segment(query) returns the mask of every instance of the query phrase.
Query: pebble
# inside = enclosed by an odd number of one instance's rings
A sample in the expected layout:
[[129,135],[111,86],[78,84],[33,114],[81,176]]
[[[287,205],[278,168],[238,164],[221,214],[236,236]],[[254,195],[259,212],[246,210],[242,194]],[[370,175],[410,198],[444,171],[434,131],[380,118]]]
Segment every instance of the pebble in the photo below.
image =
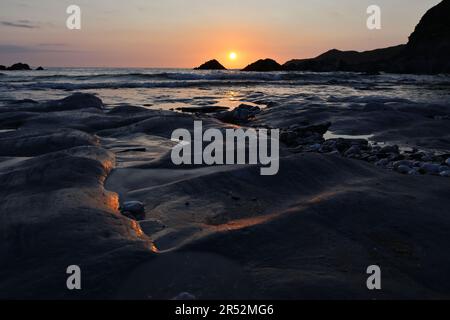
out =
[[440,176],[445,177],[450,177],[450,170],[446,171],[440,172]]
[[145,219],[145,206],[142,202],[138,201],[127,201],[122,204],[119,209],[123,215],[131,219],[137,220],[141,220]]
[[437,174],[437,176],[440,172],[440,165],[429,163],[424,163],[421,165],[421,169],[426,172],[424,173],[433,174]]
[[405,165],[399,165],[396,169],[397,172],[404,174],[408,174],[412,171],[414,170],[410,167]]
[[440,166],[439,168],[439,172],[444,172],[449,170],[449,167],[447,166]]
[[379,166],[384,167],[388,165],[389,163],[390,162],[386,159],[383,159],[379,160],[377,163],[376,161],[376,166]]
[[345,156],[351,156],[357,154],[361,153],[360,152],[360,147],[355,145],[351,147],[345,152]]

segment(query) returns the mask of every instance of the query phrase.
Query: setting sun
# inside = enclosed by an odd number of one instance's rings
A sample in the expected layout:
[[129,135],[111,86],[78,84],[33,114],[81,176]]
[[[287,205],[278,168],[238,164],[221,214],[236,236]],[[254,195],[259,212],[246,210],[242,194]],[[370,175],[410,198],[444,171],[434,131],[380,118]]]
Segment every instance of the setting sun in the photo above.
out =
[[236,60],[237,58],[237,54],[235,52],[231,52],[229,55],[229,59],[232,60]]

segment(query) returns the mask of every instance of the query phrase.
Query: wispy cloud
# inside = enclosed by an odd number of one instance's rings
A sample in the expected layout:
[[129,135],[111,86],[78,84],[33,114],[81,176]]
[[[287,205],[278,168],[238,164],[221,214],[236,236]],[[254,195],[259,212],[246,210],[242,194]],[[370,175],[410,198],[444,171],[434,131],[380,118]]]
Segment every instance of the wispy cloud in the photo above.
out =
[[66,44],[60,43],[62,44],[40,44],[33,46],[25,46],[10,44],[0,44],[0,53],[4,54],[8,54],[27,53],[58,52],[65,53],[82,53],[87,51],[82,50],[78,50],[69,48]]
[[25,46],[14,45],[4,44],[0,44],[0,52],[3,53],[19,53],[30,52],[34,51],[30,48]]
[[37,45],[40,47],[64,47],[69,46],[65,43],[41,43]]
[[17,21],[12,21],[14,22],[8,21],[0,21],[0,25],[8,27],[20,28],[33,29],[39,28],[40,27],[36,24],[35,24],[28,20],[21,20]]

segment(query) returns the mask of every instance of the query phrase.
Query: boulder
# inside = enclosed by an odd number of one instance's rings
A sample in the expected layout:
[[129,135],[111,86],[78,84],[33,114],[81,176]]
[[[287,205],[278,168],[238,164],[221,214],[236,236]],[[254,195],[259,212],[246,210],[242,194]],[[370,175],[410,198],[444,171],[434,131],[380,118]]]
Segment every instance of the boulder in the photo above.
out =
[[96,146],[100,143],[97,137],[81,131],[64,128],[59,130],[43,129],[22,129],[9,132],[3,133],[0,139],[0,156],[19,157],[31,157],[41,155],[47,153],[54,152],[80,146]]
[[180,111],[186,113],[203,113],[205,114],[210,113],[214,113],[222,111],[225,111],[229,109],[228,107],[218,106],[204,106],[198,107],[192,106],[194,107],[180,107],[175,110]]
[[264,72],[281,71],[282,67],[279,63],[272,59],[261,59],[249,65],[241,71],[252,72]]
[[103,109],[104,105],[101,99],[92,94],[82,93],[75,93],[65,98],[60,100],[48,101],[43,108],[47,111],[60,111],[82,109],[94,108],[97,109]]
[[216,118],[223,122],[237,124],[246,123],[253,119],[261,111],[260,107],[242,104],[240,106],[231,111],[227,111],[216,114]]
[[194,69],[197,70],[226,70],[226,68],[215,59],[214,59],[207,62],[196,68]]

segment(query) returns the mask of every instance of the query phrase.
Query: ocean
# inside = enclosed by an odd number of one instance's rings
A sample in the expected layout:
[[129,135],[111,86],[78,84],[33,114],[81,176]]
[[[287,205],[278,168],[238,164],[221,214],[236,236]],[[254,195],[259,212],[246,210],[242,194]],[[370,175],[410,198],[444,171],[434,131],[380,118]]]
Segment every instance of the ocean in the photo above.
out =
[[187,106],[220,106],[233,108],[243,103],[262,105],[273,103],[309,103],[314,102],[328,106],[344,106],[354,103],[400,102],[407,101],[414,103],[447,104],[450,99],[450,75],[399,75],[391,74],[371,75],[343,72],[324,73],[302,72],[279,72],[259,73],[235,71],[202,71],[186,69],[147,69],[125,68],[50,68],[44,71],[18,71],[12,72],[4,71],[0,72],[0,104],[6,104],[14,100],[31,99],[39,101],[63,98],[74,92],[96,93],[109,107],[128,104],[157,109],[174,109]]

